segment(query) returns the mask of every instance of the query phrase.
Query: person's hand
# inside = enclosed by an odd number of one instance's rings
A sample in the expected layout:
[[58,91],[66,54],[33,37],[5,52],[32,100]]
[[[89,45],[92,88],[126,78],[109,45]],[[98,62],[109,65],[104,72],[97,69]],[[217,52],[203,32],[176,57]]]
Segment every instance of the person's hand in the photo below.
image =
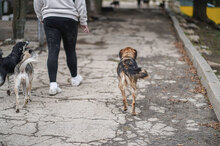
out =
[[81,25],[82,30],[87,33],[89,33],[89,29],[87,25]]

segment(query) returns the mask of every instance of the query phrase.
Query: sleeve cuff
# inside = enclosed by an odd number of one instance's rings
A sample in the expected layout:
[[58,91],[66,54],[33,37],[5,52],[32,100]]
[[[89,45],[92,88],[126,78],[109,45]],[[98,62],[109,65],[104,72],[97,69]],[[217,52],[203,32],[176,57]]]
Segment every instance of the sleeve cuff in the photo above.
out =
[[38,18],[41,22],[43,19],[43,17],[42,16],[38,16]]
[[87,24],[87,22],[80,22],[80,25],[82,25],[86,26]]

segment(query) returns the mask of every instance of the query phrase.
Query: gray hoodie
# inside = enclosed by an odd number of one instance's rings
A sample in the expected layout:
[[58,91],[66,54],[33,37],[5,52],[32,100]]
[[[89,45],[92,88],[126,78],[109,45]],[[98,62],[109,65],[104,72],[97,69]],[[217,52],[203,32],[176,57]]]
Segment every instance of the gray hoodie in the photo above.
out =
[[86,4],[85,0],[75,0],[75,2],[72,1],[74,0],[34,0],[34,8],[37,15],[38,19],[42,21],[44,18],[52,16],[61,17],[65,17],[73,19],[80,22],[81,25],[87,25],[87,15]]

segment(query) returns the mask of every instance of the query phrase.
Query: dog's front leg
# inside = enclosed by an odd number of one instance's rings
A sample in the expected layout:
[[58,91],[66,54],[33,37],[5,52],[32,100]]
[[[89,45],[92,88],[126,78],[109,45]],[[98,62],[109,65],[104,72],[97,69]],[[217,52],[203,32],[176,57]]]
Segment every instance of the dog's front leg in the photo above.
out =
[[8,85],[7,95],[11,96],[9,95],[11,94],[10,87],[10,82],[9,75],[7,75],[7,79]]

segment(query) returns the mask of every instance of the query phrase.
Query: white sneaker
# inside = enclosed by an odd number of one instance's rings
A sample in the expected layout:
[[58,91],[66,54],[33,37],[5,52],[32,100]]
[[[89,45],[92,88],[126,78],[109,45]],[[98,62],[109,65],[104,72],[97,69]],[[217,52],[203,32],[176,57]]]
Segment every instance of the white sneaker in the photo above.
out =
[[56,95],[56,94],[61,92],[63,90],[61,90],[56,82],[51,82],[50,84],[49,95],[52,96]]
[[83,80],[82,76],[78,74],[76,77],[72,77],[71,82],[72,86],[79,86],[82,80]]

